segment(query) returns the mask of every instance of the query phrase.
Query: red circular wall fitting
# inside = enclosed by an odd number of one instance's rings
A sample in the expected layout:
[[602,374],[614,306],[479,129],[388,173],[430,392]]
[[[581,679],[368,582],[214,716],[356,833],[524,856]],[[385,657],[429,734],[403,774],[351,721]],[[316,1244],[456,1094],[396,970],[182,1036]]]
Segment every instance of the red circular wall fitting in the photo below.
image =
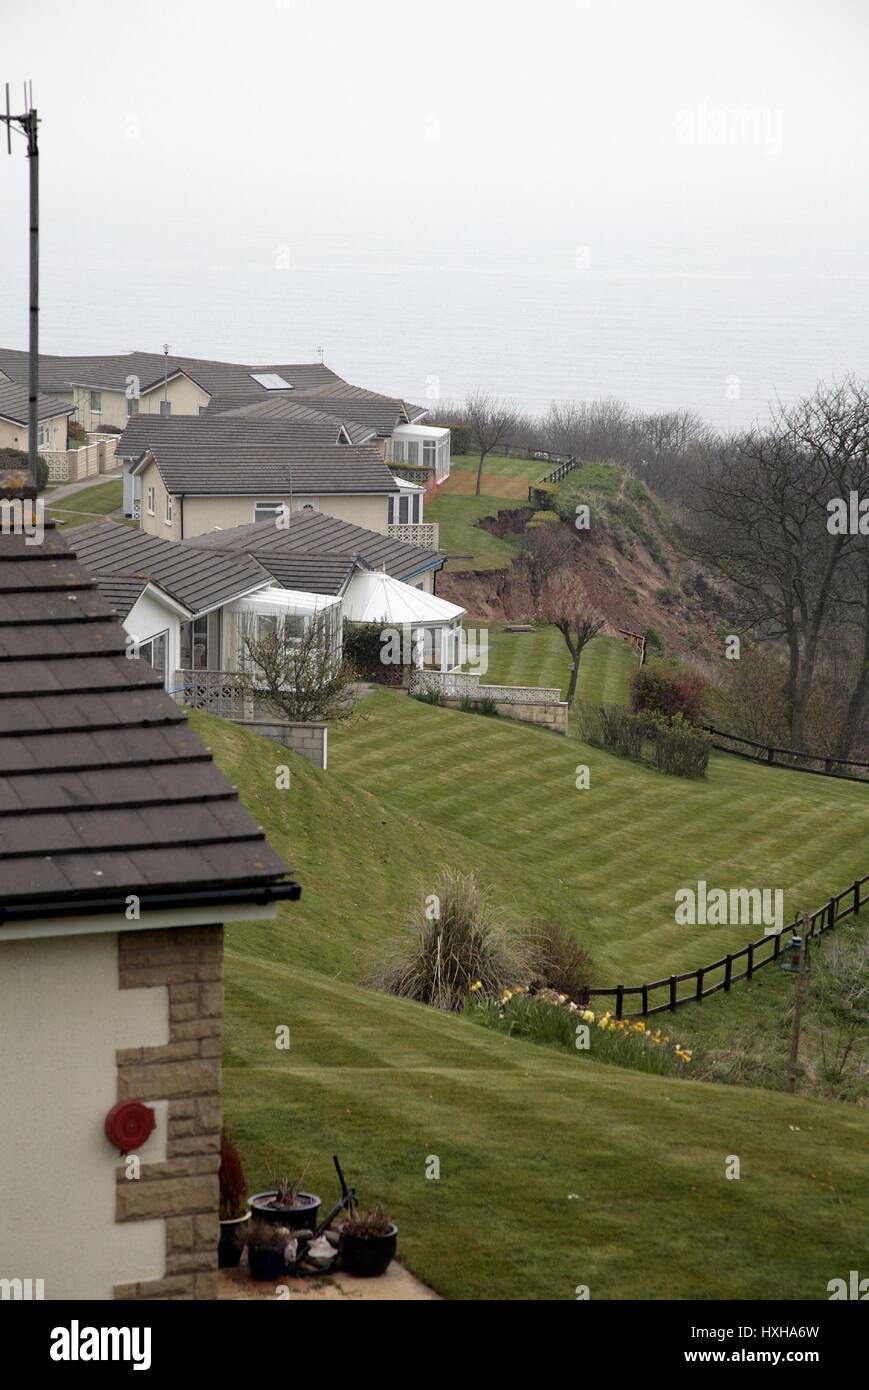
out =
[[105,1134],[112,1144],[118,1147],[122,1155],[139,1148],[146,1142],[156,1125],[156,1118],[153,1110],[140,1101],[127,1100],[116,1103],[108,1113],[105,1122]]

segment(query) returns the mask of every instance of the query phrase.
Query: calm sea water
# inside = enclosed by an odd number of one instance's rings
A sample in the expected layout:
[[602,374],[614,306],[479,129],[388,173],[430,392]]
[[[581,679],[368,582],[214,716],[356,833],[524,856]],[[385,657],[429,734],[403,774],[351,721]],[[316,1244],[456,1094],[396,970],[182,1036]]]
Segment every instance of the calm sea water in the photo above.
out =
[[[860,268],[813,270],[680,269],[676,255],[670,267],[581,269],[512,258],[510,264],[477,263],[321,264],[279,269],[264,255],[236,262],[188,256],[134,265],[106,258],[89,260],[77,250],[74,261],[55,251],[43,263],[42,350],[73,352],[158,350],[167,339],[178,353],[255,362],[313,360],[322,345],[327,363],[349,380],[424,403],[461,396],[477,384],[540,411],[553,399],[616,396],[645,409],[691,408],[721,427],[737,427],[764,415],[773,397],[788,401],[824,380],[850,371],[866,375],[869,272]],[[6,264],[0,271],[0,343],[24,347],[27,321],[23,270]]]

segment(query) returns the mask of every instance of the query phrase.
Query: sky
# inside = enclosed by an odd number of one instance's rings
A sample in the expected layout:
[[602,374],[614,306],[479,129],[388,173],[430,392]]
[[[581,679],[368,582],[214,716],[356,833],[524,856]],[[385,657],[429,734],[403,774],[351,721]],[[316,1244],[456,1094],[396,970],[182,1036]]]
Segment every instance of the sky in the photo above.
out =
[[[0,0],[0,81],[11,81],[14,107],[28,77],[41,118],[42,240],[45,350],[91,351],[151,346],[164,328],[184,351],[203,355],[232,341],[204,311],[215,280],[262,273],[404,276],[418,272],[532,275],[591,263],[597,270],[630,276],[678,267],[680,273],[865,274],[869,184],[864,175],[869,109],[865,72],[869,9],[861,0],[656,0],[443,0],[437,5],[404,0],[156,0],[145,8],[104,0]],[[0,343],[25,345],[26,160],[18,147],[11,161],[0,151]],[[311,358],[316,320],[312,315],[280,355]],[[252,348],[257,325],[238,321],[242,345]],[[116,324],[109,311],[129,295],[131,312]],[[172,312],[183,301],[185,322]]]

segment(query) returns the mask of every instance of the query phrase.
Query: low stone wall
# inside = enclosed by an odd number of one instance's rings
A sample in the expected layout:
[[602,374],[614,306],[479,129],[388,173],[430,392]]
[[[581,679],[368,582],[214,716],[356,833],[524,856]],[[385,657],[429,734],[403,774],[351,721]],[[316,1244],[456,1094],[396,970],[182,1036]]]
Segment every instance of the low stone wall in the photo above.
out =
[[323,769],[327,769],[328,745],[328,726],[323,723],[298,723],[288,724],[277,722],[272,723],[262,720],[248,720],[238,719],[233,721],[296,752],[314,765]]
[[121,1049],[117,1054],[118,1100],[134,1099],[149,1103],[168,1100],[168,1130],[165,1162],[143,1163],[139,1178],[127,1178],[123,1161],[117,1169],[116,1221],[165,1220],[165,1271],[164,1278],[115,1287],[115,1299],[199,1300],[217,1298],[218,1178],[221,1119],[220,1092],[220,1060],[223,1005],[223,927],[217,926],[124,932],[117,937],[120,988],[165,987],[169,996],[169,1041],[166,1045]]
[[561,698],[560,688],[526,687],[483,684],[480,676],[472,673],[413,670],[409,689],[412,695],[434,690],[440,691],[442,702],[451,707],[459,707],[463,699],[477,700],[485,698],[494,700],[499,715],[549,728],[555,732],[566,734],[568,730],[568,706]]

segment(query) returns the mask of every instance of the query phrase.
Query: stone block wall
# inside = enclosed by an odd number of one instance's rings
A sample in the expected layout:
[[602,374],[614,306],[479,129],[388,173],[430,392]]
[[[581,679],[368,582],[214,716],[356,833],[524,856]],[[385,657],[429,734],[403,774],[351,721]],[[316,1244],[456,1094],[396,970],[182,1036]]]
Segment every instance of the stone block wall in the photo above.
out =
[[223,1011],[223,929],[210,926],[120,933],[118,943],[120,988],[167,987],[169,996],[169,1042],[162,1046],[122,1049],[117,1054],[118,1100],[168,1101],[166,1160],[142,1165],[140,1178],[127,1178],[123,1164],[117,1169],[116,1218],[118,1222],[160,1218],[165,1220],[165,1276],[159,1280],[115,1286],[115,1299],[191,1300],[217,1298],[218,1176],[221,1121],[220,1094],[220,1057]]
[[318,722],[288,724],[279,722],[271,723],[263,719],[246,720],[238,719],[233,722],[245,725],[257,733],[293,750],[315,765],[323,769],[327,768],[328,746],[328,728],[326,724]]

